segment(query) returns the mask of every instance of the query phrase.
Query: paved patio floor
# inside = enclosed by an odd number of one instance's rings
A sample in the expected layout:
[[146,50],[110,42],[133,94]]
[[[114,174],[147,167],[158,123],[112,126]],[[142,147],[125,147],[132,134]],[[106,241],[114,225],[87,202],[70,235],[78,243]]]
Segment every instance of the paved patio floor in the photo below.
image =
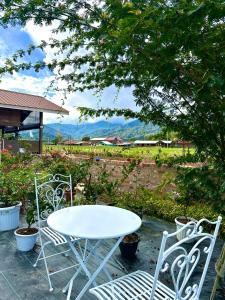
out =
[[[62,289],[70,279],[74,271],[70,270],[52,276],[52,280],[54,288],[53,292],[49,292],[48,284],[44,266],[42,262],[35,268],[32,266],[41,247],[36,246],[34,250],[26,253],[19,252],[16,248],[15,240],[13,232],[0,232],[0,300],[38,300],[43,299],[50,300],[54,299],[57,300],[66,299],[66,295],[62,293]],[[165,229],[171,232],[175,230],[174,224],[152,218],[145,221],[139,232],[141,239],[136,259],[132,261],[128,261],[121,258],[119,248],[115,254],[115,258],[121,262],[129,272],[140,269],[154,274],[155,267],[161,241],[162,233]],[[207,275],[205,283],[202,291],[201,300],[209,300],[212,286],[215,274],[214,265],[218,257],[223,244],[223,240],[218,240],[216,245]],[[71,258],[61,255],[51,259],[50,266],[51,270],[55,270],[66,264],[71,263]],[[78,292],[86,282],[86,277],[82,273],[75,282],[71,299],[75,299]],[[125,273],[118,266],[110,263],[109,268],[113,277],[119,276]],[[104,274],[100,274],[97,283],[101,283],[107,281]],[[85,300],[97,299],[87,292],[83,298]],[[215,300],[220,300],[225,299],[225,295],[218,294]],[[96,268],[96,264],[94,260],[89,265],[92,270]],[[201,275],[201,270],[197,269],[194,276],[197,278]],[[108,246],[100,248],[103,254]],[[170,280],[164,277],[164,281],[170,285]],[[49,252],[55,251],[53,247]]]

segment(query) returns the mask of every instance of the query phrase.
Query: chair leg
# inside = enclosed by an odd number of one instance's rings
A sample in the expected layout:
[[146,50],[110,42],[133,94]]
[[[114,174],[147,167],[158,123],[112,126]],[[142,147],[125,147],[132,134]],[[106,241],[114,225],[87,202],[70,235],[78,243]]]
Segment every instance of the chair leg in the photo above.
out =
[[42,247],[41,245],[41,248],[40,253],[39,253],[35,263],[34,262],[33,267],[36,267],[38,263],[39,259],[40,261],[41,256],[43,256],[43,250],[46,245],[52,243],[48,241],[49,242],[44,243]]
[[45,266],[48,279],[49,285],[49,290],[50,292],[53,291],[53,287],[52,286],[50,277],[48,267],[46,258],[44,248],[43,246],[43,257]]
[[40,260],[41,256],[43,256],[43,258],[45,266],[48,279],[49,285],[49,290],[50,292],[54,290],[53,289],[51,282],[49,273],[48,268],[45,252],[44,248],[46,248],[44,247],[52,242],[50,241],[48,241],[43,244],[41,237],[40,235],[41,249],[41,250],[34,265],[32,266],[36,267],[39,260]]
[[[40,236],[40,240],[41,248],[40,253],[39,253],[35,263],[34,263],[33,267],[36,267],[38,263],[40,260],[44,260],[45,267],[49,284],[49,290],[50,292],[54,290],[53,289],[51,281],[50,276],[58,272],[60,271],[54,272],[51,275],[49,272],[48,268],[47,259],[51,257],[52,256],[64,253],[65,252],[60,252],[56,254],[48,256],[45,255],[45,246],[52,243],[51,241],[48,241],[44,243],[43,242]],[[81,251],[81,255],[83,254],[82,251],[79,241],[78,242],[79,250]],[[70,249],[66,251],[71,251],[71,249]],[[67,267],[66,269],[68,269]],[[63,271],[62,269],[61,271]]]

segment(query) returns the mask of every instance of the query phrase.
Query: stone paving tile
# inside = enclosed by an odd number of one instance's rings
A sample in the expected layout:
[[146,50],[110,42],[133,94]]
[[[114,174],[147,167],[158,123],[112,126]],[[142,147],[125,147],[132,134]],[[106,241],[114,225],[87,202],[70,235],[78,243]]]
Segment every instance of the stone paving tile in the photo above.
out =
[[63,299],[66,297],[60,297],[61,293],[60,289],[55,289],[51,294],[49,291],[47,279],[39,272],[32,268],[28,268],[28,266],[24,266],[20,271],[16,270],[12,270],[4,271],[3,273],[5,277],[12,286],[21,299],[26,300],[36,299],[34,300],[42,299]]
[[4,300],[8,299],[13,300],[18,300],[20,299],[18,295],[16,295],[16,293],[10,286],[10,285],[5,278],[1,272],[0,274],[0,300]]
[[0,240],[5,239],[10,240],[8,241],[12,242],[14,238],[14,231],[6,231],[2,232],[1,230],[0,235]]
[[20,270],[20,267],[24,265],[26,262],[26,260],[23,254],[19,251],[18,252],[15,246],[14,248],[14,245],[6,239],[0,239],[0,271],[3,271],[11,269],[16,269]]

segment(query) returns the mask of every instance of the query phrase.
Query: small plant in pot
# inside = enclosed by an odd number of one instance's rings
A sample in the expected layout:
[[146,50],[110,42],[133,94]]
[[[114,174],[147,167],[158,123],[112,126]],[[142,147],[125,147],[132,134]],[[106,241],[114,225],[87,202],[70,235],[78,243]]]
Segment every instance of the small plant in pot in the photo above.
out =
[[37,239],[38,235],[39,232],[37,228],[33,227],[30,226],[35,223],[36,219],[36,209],[34,205],[33,205],[29,207],[28,208],[26,214],[26,221],[28,226],[17,229],[14,233],[16,238],[18,251],[19,250],[22,251],[29,251],[33,249]]
[[140,242],[140,238],[138,234],[136,233],[131,233],[133,234],[126,235],[123,239],[119,246],[121,252],[121,256],[127,259],[131,259],[135,258],[139,242]]

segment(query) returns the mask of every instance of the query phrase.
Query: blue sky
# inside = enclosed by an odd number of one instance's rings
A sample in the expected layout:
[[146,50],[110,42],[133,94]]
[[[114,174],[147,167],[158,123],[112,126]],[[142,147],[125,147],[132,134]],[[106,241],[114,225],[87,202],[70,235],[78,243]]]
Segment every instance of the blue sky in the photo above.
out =
[[[127,88],[120,91],[118,98],[116,98],[117,91],[114,87],[110,87],[103,92],[100,104],[98,98],[90,91],[82,93],[76,93],[69,95],[68,99],[65,104],[64,107],[70,111],[70,115],[63,118],[52,114],[45,114],[45,123],[55,122],[72,123],[78,123],[79,114],[75,107],[78,106],[86,106],[95,108],[99,105],[103,107],[107,107],[128,108],[135,109],[135,104],[129,101],[133,98],[131,89]],[[4,61],[4,60],[17,50],[23,48],[25,48],[31,44],[38,44],[42,39],[47,40],[51,37],[51,27],[43,26],[37,26],[30,22],[24,28],[16,27],[10,27],[6,29],[0,27],[0,66]],[[34,71],[30,70],[18,74],[8,75],[1,79],[0,88],[33,94],[45,95],[50,82],[54,77],[55,75],[45,70],[39,73],[35,73]],[[34,60],[50,60],[53,56],[53,52],[49,48],[46,52],[36,51],[32,54],[31,59]],[[47,94],[47,98],[57,104],[61,105],[62,96],[58,92],[53,94]],[[113,121],[118,121],[118,119],[114,119]]]

